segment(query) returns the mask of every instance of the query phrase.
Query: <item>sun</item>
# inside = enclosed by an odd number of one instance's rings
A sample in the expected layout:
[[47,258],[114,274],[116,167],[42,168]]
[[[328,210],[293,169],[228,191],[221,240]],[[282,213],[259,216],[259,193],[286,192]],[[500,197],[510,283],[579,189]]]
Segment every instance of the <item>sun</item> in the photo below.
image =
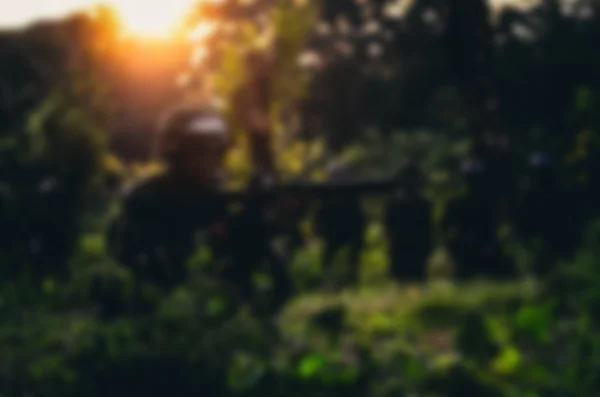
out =
[[153,1],[143,0],[110,0],[111,4],[121,17],[124,25],[125,33],[143,37],[156,38],[165,38],[172,35],[191,8],[199,0],[157,0]]

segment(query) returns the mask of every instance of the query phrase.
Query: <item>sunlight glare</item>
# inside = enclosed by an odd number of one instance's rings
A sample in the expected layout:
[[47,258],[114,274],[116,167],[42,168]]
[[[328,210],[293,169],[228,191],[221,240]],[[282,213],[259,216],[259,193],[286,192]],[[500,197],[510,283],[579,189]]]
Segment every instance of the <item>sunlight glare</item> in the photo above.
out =
[[120,15],[124,23],[126,33],[138,36],[157,38],[163,38],[171,36],[185,17],[197,0],[164,0],[152,2],[145,0],[109,0],[110,5],[114,7]]

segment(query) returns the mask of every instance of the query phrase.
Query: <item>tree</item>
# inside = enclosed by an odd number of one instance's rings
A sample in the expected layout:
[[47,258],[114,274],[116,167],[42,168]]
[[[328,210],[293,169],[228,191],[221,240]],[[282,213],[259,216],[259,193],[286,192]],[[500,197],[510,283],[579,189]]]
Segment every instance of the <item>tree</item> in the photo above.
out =
[[[26,32],[20,44],[26,51],[25,56],[7,59],[3,66],[18,68],[18,61],[31,66],[23,70],[23,83],[34,83],[19,85],[19,80],[13,82],[12,92],[27,94],[29,89],[34,89],[26,101],[15,101],[9,123],[2,125],[3,153],[4,161],[0,170],[0,177],[6,188],[3,204],[3,270],[9,276],[3,280],[12,281],[28,272],[37,282],[49,275],[67,276],[69,258],[78,240],[84,199],[91,189],[98,188],[104,165],[104,157],[108,150],[108,134],[111,123],[110,110],[101,83],[102,76],[95,66],[104,58],[106,48],[100,38],[95,21],[84,16],[74,16],[62,25],[40,25]],[[64,62],[54,63],[38,57],[45,55],[41,48],[48,49],[46,55],[63,57]]]

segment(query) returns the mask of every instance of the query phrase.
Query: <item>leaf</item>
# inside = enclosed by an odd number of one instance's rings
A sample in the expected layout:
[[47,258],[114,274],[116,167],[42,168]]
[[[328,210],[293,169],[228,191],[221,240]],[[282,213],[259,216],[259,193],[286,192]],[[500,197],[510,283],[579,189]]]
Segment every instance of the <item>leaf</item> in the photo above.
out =
[[4,137],[0,138],[0,151],[10,151],[16,149],[17,145],[17,138],[14,136],[6,136],[8,137]]
[[455,354],[443,354],[435,358],[434,363],[433,363],[436,369],[442,370],[446,370],[451,368],[458,364],[459,360],[459,357]]
[[227,303],[224,298],[220,297],[213,297],[208,301],[207,306],[207,313],[212,316],[216,316],[220,314],[226,309],[227,305]]
[[206,245],[201,245],[187,260],[186,264],[186,268],[190,271],[195,271],[203,269],[210,265],[212,263],[213,255],[212,250]]
[[300,362],[298,366],[297,372],[300,377],[304,379],[314,378],[325,368],[326,364],[326,360],[324,356],[316,353],[311,355],[304,357]]
[[587,111],[590,107],[592,103],[593,97],[593,93],[589,87],[580,87],[576,93],[576,102],[575,104],[576,112],[580,114]]
[[508,346],[510,347],[504,348],[499,357],[494,361],[493,365],[493,369],[497,372],[503,374],[511,374],[516,372],[519,368],[522,361],[522,357],[521,354],[517,348],[513,346]]
[[548,383],[550,381],[554,380],[555,373],[548,368],[543,365],[545,364],[534,364],[529,366],[525,375],[529,379],[533,382],[540,384]]
[[81,250],[85,255],[92,256],[97,256],[102,255],[105,251],[105,245],[104,236],[96,234],[89,234],[82,237],[80,242],[81,246]]
[[54,279],[50,277],[48,277],[43,280],[42,285],[42,289],[45,294],[52,294],[56,289],[56,284]]
[[553,322],[553,316],[552,311],[553,307],[552,303],[541,306],[527,306],[523,307],[517,312],[515,320],[515,325],[517,329],[529,333],[534,336],[540,341],[547,342],[550,337],[550,332]]
[[251,355],[244,353],[237,353],[234,356],[228,372],[228,377],[227,382],[230,389],[237,391],[241,391],[246,390],[257,384],[266,372],[266,367],[260,359]]
[[498,345],[492,336],[488,325],[486,319],[483,314],[475,311],[467,315],[462,327],[457,334],[456,341],[461,352],[467,357],[478,362],[486,362],[497,355],[499,349]]

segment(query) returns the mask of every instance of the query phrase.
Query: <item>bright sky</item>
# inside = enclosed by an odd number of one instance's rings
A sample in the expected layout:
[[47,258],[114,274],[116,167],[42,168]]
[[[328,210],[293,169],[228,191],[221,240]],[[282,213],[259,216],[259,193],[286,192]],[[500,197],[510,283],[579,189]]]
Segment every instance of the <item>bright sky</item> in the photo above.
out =
[[137,33],[153,35],[161,35],[168,34],[189,9],[197,0],[70,0],[0,0],[0,27],[8,27],[21,26],[42,18],[52,18],[61,17],[74,11],[88,8],[100,2],[114,6],[123,17],[129,29]]
[[[101,1],[106,4],[113,5],[120,13],[131,31],[139,34],[152,35],[163,35],[168,34],[193,3],[199,0],[0,0],[0,27],[22,26],[40,18],[49,18],[60,17],[71,12],[85,8]],[[490,0],[497,5],[508,3],[526,3],[532,0]]]

